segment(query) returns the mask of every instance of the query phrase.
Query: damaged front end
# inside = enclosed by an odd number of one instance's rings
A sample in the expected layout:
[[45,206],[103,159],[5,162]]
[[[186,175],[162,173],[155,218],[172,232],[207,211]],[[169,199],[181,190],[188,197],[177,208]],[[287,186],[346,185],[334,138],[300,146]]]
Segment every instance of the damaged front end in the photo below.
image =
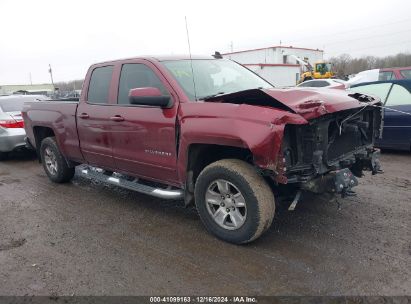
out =
[[352,188],[358,184],[357,177],[363,176],[363,171],[370,170],[374,174],[382,172],[378,158],[379,150],[373,147],[375,139],[381,135],[381,114],[380,100],[374,97],[356,93],[351,93],[341,90],[323,89],[307,89],[283,88],[281,89],[254,89],[221,95],[206,100],[210,102],[214,102],[251,105],[266,115],[271,112],[267,108],[275,109],[275,117],[271,120],[270,127],[273,131],[273,136],[268,140],[263,141],[263,147],[269,147],[270,141],[281,141],[281,146],[274,144],[274,152],[272,157],[267,154],[267,150],[253,147],[254,161],[259,167],[262,174],[274,181],[273,186],[278,186],[275,192],[285,192],[288,197],[291,189],[292,195],[302,190],[318,193],[328,192],[341,194],[343,196],[352,194]]
[[374,139],[380,135],[381,110],[372,106],[365,106],[361,108],[356,108],[328,114],[311,120],[305,125],[290,125],[285,126],[282,148],[283,159],[277,164],[278,174],[274,177],[279,184],[293,184],[300,189],[316,193],[328,192],[341,194],[342,196],[353,195],[352,188],[358,184],[357,177],[363,177],[363,170],[369,170],[374,174],[382,172],[378,158],[379,150],[373,147]]

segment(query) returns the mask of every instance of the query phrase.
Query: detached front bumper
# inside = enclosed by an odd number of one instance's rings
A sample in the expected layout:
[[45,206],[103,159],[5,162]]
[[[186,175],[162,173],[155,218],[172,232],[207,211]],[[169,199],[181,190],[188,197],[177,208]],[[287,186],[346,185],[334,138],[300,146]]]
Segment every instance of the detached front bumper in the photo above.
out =
[[340,194],[344,196],[352,192],[352,188],[358,185],[358,180],[351,171],[347,168],[339,170],[330,172],[327,174],[320,176],[309,181],[301,184],[301,189],[307,191],[319,194],[322,193],[327,193],[325,192]]
[[301,189],[304,190],[319,194],[328,192],[330,193],[341,194],[342,197],[353,194],[352,188],[358,185],[357,177],[363,177],[363,171],[371,171],[373,175],[379,173],[383,173],[379,160],[380,150],[376,149],[369,149],[365,154],[356,155],[356,160],[354,164],[348,168],[344,168],[337,170],[331,171],[325,174],[317,176],[305,182],[301,182]]
[[1,128],[0,131],[0,152],[10,152],[19,148],[25,147],[25,140],[26,134],[24,129],[18,128],[8,128],[10,129]]

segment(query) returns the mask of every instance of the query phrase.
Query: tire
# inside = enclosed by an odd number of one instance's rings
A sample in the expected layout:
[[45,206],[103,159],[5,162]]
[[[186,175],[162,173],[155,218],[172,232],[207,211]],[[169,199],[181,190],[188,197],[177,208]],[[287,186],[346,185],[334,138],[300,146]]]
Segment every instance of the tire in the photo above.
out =
[[67,163],[64,157],[61,153],[54,137],[49,137],[44,139],[41,143],[40,152],[41,159],[44,169],[50,180],[56,183],[64,183],[70,181],[73,177],[75,172],[75,168],[70,168]]
[[200,217],[206,229],[217,237],[228,242],[238,244],[244,244],[252,241],[258,238],[270,227],[274,217],[275,209],[275,204],[273,192],[261,175],[260,176],[253,166],[243,161],[236,159],[227,159],[218,161],[207,166],[200,174],[197,179],[195,187],[195,203]]

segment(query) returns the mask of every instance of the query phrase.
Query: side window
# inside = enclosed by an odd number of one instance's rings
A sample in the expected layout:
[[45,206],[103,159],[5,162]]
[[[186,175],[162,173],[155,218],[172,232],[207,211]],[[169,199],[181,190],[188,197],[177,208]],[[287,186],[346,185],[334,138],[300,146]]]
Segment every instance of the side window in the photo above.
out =
[[108,103],[109,90],[111,82],[113,70],[113,66],[108,66],[104,67],[100,67],[93,70],[91,77],[88,91],[87,100],[89,103],[93,103],[100,104]]
[[392,80],[393,78],[393,72],[389,71],[383,71],[379,73],[379,79],[377,80],[382,81]]
[[315,82],[309,81],[308,82],[304,82],[299,85],[299,87],[315,87]]
[[411,69],[407,70],[401,70],[400,72],[402,76],[406,79],[411,79]]
[[375,95],[380,98],[383,103],[386,100],[388,93],[392,84],[390,83],[380,83],[376,84],[373,84],[361,86],[354,87],[350,89],[351,91],[360,93],[364,94],[368,94]]
[[329,86],[329,83],[326,81],[317,81],[317,87],[325,87]]
[[399,85],[395,84],[394,85],[390,93],[386,103],[387,106],[404,105],[411,105],[411,95],[409,91],[405,88]]
[[130,89],[136,88],[149,87],[153,87],[157,88],[161,91],[163,95],[169,95],[169,93],[160,80],[157,76],[150,68],[143,64],[124,64],[122,67],[119,84],[118,100],[118,104],[130,104],[128,96]]

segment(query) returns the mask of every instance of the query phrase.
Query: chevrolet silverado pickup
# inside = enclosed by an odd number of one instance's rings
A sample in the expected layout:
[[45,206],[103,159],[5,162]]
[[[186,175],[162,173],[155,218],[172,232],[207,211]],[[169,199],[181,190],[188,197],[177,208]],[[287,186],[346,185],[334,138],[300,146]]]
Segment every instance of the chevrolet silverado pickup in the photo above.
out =
[[211,57],[147,57],[110,61],[92,65],[88,70],[79,100],[51,101],[26,103],[23,112],[28,144],[35,148],[46,173],[52,182],[63,183],[73,178],[77,165],[79,174],[154,196],[170,199],[183,199],[186,205],[195,204],[201,220],[208,231],[226,241],[239,244],[253,241],[270,227],[277,206],[282,202],[294,207],[302,193],[309,192],[337,195],[351,195],[365,169],[379,173],[378,150],[373,148],[374,139],[381,134],[381,117],[380,100],[376,97],[340,90],[305,88],[277,88],[234,61]]

